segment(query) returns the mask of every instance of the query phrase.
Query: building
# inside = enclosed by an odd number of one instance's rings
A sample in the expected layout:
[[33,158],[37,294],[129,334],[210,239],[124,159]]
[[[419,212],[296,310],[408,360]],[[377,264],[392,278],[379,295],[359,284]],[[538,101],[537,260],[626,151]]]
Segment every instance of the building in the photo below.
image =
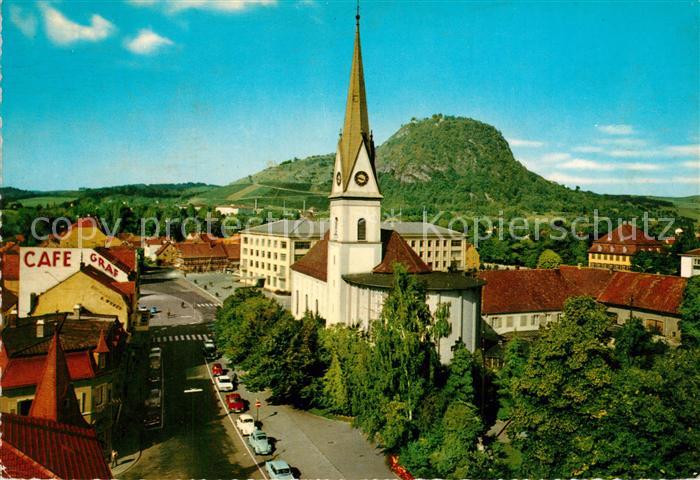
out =
[[93,314],[109,315],[117,317],[127,330],[132,329],[140,320],[138,309],[138,296],[135,282],[131,281],[122,282],[116,281],[104,273],[92,266],[83,266],[80,270],[39,294],[32,296],[30,314],[34,316],[46,315],[57,312],[85,312]]
[[189,272],[221,271],[225,270],[228,264],[228,256],[224,248],[221,244],[212,242],[200,242],[184,241],[176,244],[177,254],[174,265],[178,269]]
[[2,263],[0,266],[1,275],[0,280],[1,300],[0,313],[0,326],[4,325],[6,320],[17,315],[19,290],[19,246],[14,243],[3,245],[0,255],[0,260]]
[[35,397],[26,416],[5,412],[2,416],[2,441],[0,445],[0,478],[57,478],[62,479],[87,478],[112,479],[112,474],[105,460],[105,452],[96,430],[83,419],[72,382],[67,360],[57,331],[50,338],[47,352],[38,368],[38,380]]
[[681,259],[680,261],[681,269],[680,275],[685,278],[689,278],[693,276],[700,275],[700,248],[698,249],[694,249],[680,255]]
[[[328,231],[329,221],[299,220],[282,220],[250,228],[241,233],[242,241],[240,271],[242,281],[250,285],[260,285],[270,290],[288,292],[291,279],[291,265],[304,256]],[[462,233],[432,224],[420,222],[393,222],[381,222],[381,228],[395,231],[403,237],[418,256],[435,271],[444,271],[459,270],[475,271],[479,269],[480,263],[479,254]]]
[[103,230],[97,218],[91,217],[78,218],[79,219],[68,227],[66,231],[54,237],[51,237],[44,242],[43,246],[50,247],[75,248],[113,247],[121,245],[122,241],[115,237],[106,234]]
[[[30,315],[32,308],[32,299],[38,296],[67,279],[85,267],[90,266],[102,273],[113,283],[125,283],[132,282],[137,286],[139,278],[137,251],[128,247],[65,248],[19,247],[19,276],[18,315],[22,317]],[[72,303],[68,309],[63,311],[72,311]],[[137,293],[138,289],[134,287],[134,292]],[[97,313],[112,313],[110,312],[93,312]]]
[[498,335],[509,338],[515,335],[536,336],[540,328],[559,319],[566,300],[571,297],[584,295],[591,296],[607,307],[608,313],[615,319],[617,324],[623,324],[632,316],[640,318],[646,327],[657,332],[674,345],[680,341],[679,321],[681,316],[679,310],[687,280],[680,277],[567,266],[562,266],[558,269],[502,270],[480,272],[477,276],[486,282],[482,295],[482,313],[485,323]]
[[[294,317],[301,318],[308,310],[326,319],[327,325],[355,325],[368,330],[371,321],[378,319],[392,284],[395,264],[400,264],[426,286],[429,307],[433,313],[439,304],[449,304],[451,335],[440,344],[441,361],[450,362],[452,355],[451,348],[457,340],[461,341],[473,352],[480,345],[480,290],[483,282],[466,274],[435,271],[411,247],[397,230],[381,227],[381,196],[375,166],[375,149],[368,118],[361,52],[358,17],[354,50],[344,125],[338,144],[330,196],[330,224],[323,238],[314,244],[305,255],[291,266],[291,307]],[[246,244],[244,239],[243,247],[256,249],[264,246]]]
[[156,262],[156,255],[160,248],[164,245],[171,242],[165,237],[153,237],[149,238],[144,238],[142,242],[144,254],[144,257],[152,262]]
[[614,230],[605,235],[594,240],[588,252],[588,265],[592,267],[619,270],[631,270],[633,256],[640,251],[662,252],[663,243],[649,236],[632,224],[625,223],[620,225]]
[[240,260],[240,274],[242,282],[251,285],[257,285],[275,291],[289,291],[291,279],[291,265],[305,255],[309,250],[325,233],[327,229],[327,222],[317,222],[305,219],[298,220],[282,220],[250,228],[241,233]]
[[151,259],[153,261],[158,265],[175,265],[178,261],[180,255],[180,251],[174,243],[167,241],[158,248],[152,256]]

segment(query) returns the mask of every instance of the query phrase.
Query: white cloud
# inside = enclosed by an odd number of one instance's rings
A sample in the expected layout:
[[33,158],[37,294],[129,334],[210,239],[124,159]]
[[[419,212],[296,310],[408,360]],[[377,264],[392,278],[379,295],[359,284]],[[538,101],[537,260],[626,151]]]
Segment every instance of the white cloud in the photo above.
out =
[[598,185],[641,184],[700,184],[700,178],[676,177],[669,178],[649,177],[626,178],[608,177],[599,178],[582,176],[577,176],[559,172],[555,172],[546,176],[548,180],[564,184],[573,185]]
[[644,163],[605,163],[586,159],[574,158],[559,165],[559,167],[565,169],[586,170],[610,171],[615,170],[646,171],[651,171],[660,170],[662,167],[656,164]]
[[549,163],[563,161],[568,160],[572,158],[571,154],[563,152],[552,152],[543,155],[540,160],[545,163]]
[[681,167],[686,168],[692,169],[696,169],[700,170],[700,160],[693,160],[691,161],[685,161],[681,163]]
[[171,13],[176,13],[188,10],[205,10],[214,12],[231,13],[240,12],[252,7],[259,6],[271,6],[276,4],[278,0],[127,0],[127,3],[138,7],[159,5],[163,7],[166,12]]
[[598,146],[584,145],[580,146],[572,147],[572,151],[580,153],[598,153],[603,152],[603,148]]
[[10,5],[9,10],[10,20],[26,37],[35,37],[37,26],[37,19],[35,15],[31,13],[25,13],[18,5]]
[[635,133],[634,129],[632,125],[622,124],[609,124],[607,125],[596,125],[595,127],[600,131],[606,134],[611,135],[630,135]]
[[647,145],[647,141],[643,139],[637,138],[623,137],[621,138],[612,138],[602,139],[598,140],[598,143],[606,145],[613,145],[621,147],[643,147]]
[[116,27],[110,22],[98,14],[93,14],[90,19],[90,24],[87,26],[76,23],[64,16],[61,12],[45,3],[40,3],[40,7],[42,11],[47,35],[52,42],[59,45],[69,45],[80,41],[97,42],[105,39],[116,31]]
[[693,144],[691,145],[680,145],[668,146],[664,148],[665,153],[669,156],[679,157],[684,156],[693,156],[700,157],[700,144]]
[[169,39],[158,34],[149,29],[141,29],[136,37],[134,37],[125,41],[124,46],[130,51],[135,54],[142,55],[146,55],[155,53],[159,50],[167,46],[173,45],[173,42]]
[[507,139],[507,140],[511,147],[530,148],[539,148],[545,145],[545,143],[540,141],[528,140],[511,138],[513,139]]

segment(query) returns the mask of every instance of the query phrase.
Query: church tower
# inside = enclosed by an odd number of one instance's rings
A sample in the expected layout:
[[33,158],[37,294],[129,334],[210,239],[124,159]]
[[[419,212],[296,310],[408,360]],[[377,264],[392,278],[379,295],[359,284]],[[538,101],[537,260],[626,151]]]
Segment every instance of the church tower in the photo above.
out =
[[358,7],[354,49],[344,123],[337,148],[330,199],[330,224],[328,249],[327,286],[329,295],[327,316],[329,324],[349,323],[348,288],[341,276],[346,274],[371,272],[374,266],[381,262],[381,199],[375,166],[375,148],[369,124],[361,51],[359,22],[360,18]]

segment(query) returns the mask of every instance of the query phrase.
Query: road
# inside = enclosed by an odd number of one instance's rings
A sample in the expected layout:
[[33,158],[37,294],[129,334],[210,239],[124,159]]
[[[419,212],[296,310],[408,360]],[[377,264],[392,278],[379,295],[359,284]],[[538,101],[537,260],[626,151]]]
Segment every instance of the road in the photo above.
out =
[[215,318],[217,299],[176,273],[165,271],[154,276],[143,275],[140,304],[148,307],[155,306],[158,311],[151,320],[151,343],[162,348],[164,387],[164,425],[162,430],[148,431],[145,436],[145,447],[139,460],[122,477],[127,479],[148,478],[265,478],[264,461],[274,458],[286,459],[302,478],[394,478],[381,451],[366,441],[360,432],[344,422],[327,419],[284,405],[268,405],[266,392],[250,393],[241,384],[237,391],[253,405],[258,397],[263,403],[260,413],[262,427],[276,442],[276,449],[270,457],[253,456],[234,427],[235,414],[229,414],[224,407],[222,395],[215,391],[209,369],[201,349],[204,338],[210,334],[209,323]]

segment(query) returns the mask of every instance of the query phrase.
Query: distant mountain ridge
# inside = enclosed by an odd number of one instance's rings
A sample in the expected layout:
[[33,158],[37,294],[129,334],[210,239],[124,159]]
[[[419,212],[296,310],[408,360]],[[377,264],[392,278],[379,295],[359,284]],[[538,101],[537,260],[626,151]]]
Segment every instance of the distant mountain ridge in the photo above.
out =
[[[419,120],[413,119],[377,148],[376,162],[381,190],[384,197],[383,208],[415,213],[424,209],[476,214],[497,215],[503,210],[505,216],[537,214],[563,214],[567,216],[591,212],[595,209],[609,215],[625,215],[644,211],[674,211],[671,201],[631,195],[605,195],[570,189],[531,172],[515,159],[505,138],[495,127],[473,119],[439,115]],[[272,205],[299,208],[303,205],[326,209],[328,205],[327,195],[330,191],[334,153],[299,159],[289,160],[197,197],[197,201],[208,203],[212,201],[249,204],[257,199],[259,205]]]

